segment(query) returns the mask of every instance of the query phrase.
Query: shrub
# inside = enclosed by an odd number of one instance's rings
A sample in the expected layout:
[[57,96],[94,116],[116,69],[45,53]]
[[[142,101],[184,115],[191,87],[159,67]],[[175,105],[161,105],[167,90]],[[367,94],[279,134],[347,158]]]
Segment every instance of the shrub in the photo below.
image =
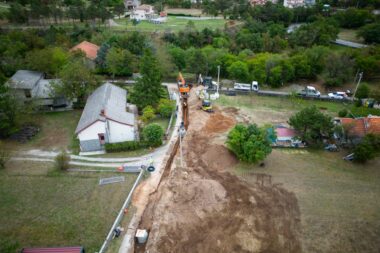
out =
[[143,110],[143,115],[141,116],[141,120],[145,123],[149,121],[155,117],[155,112],[153,107],[151,106],[146,106]]
[[147,144],[144,142],[140,141],[128,141],[124,142],[114,143],[109,143],[105,144],[105,148],[106,152],[116,152],[131,151],[147,147]]
[[343,109],[339,111],[338,114],[339,117],[346,117],[348,113],[347,109]]
[[369,84],[363,83],[357,88],[357,90],[356,95],[355,93],[356,98],[360,99],[367,98],[369,97],[370,89],[368,85]]
[[342,80],[338,78],[326,78],[324,85],[328,87],[337,87],[342,85]]
[[5,166],[7,162],[10,158],[9,153],[3,146],[2,147],[0,142],[0,169],[5,169]]
[[365,117],[369,115],[369,114],[377,116],[380,116],[380,110],[376,109],[377,108],[360,107],[352,107],[351,109],[351,113],[356,117]]
[[55,169],[63,171],[66,171],[69,167],[70,157],[66,151],[64,150],[62,150],[55,158]]
[[267,135],[268,131],[263,128],[258,128],[256,124],[246,126],[238,124],[229,132],[227,141],[226,142],[227,146],[239,159],[239,160],[251,163],[255,163],[262,160],[272,151],[269,139]]
[[161,116],[164,117],[170,117],[175,108],[175,102],[171,100],[167,99],[160,99],[158,107],[158,111]]
[[162,139],[164,132],[162,128],[157,124],[150,124],[143,129],[143,135],[144,139],[149,146],[156,147],[161,145],[162,143]]
[[378,135],[371,134],[367,134],[363,139],[361,143],[357,145],[354,149],[354,161],[362,163],[364,163],[369,160],[374,158],[379,152],[380,144],[380,136]]

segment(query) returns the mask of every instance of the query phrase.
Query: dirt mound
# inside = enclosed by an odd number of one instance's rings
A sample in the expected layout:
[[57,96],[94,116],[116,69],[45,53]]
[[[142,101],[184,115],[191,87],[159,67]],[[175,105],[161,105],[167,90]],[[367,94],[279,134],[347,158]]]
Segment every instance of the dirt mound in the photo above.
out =
[[[237,163],[236,159],[223,145],[215,144],[213,140],[221,137],[223,133],[235,124],[234,119],[217,110],[215,114],[209,114],[196,109],[194,105],[198,101],[190,100],[190,124],[183,143],[184,156],[186,164],[185,168],[172,167],[169,175],[161,185],[145,212],[141,226],[150,230],[149,239],[144,252],[160,252],[164,253],[191,252],[204,253],[237,252],[302,252],[299,239],[300,213],[295,195],[278,186],[268,183],[251,186],[238,177],[226,171]],[[264,175],[258,175],[258,180]]]
[[211,133],[219,133],[224,132],[233,127],[236,122],[233,118],[226,116],[219,112],[215,112],[217,113],[212,114],[206,122],[204,129],[205,132],[210,134]]

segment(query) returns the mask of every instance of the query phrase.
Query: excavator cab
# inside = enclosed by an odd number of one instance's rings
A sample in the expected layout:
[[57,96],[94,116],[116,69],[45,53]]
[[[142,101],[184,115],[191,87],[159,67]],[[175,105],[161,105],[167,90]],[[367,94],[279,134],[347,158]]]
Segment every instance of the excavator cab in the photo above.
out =
[[190,88],[185,81],[185,80],[182,75],[180,71],[177,79],[178,88],[181,95],[181,97],[188,97],[189,91],[190,93]]
[[210,101],[208,100],[203,100],[202,103],[202,108],[200,108],[204,111],[209,112],[213,112],[212,105]]

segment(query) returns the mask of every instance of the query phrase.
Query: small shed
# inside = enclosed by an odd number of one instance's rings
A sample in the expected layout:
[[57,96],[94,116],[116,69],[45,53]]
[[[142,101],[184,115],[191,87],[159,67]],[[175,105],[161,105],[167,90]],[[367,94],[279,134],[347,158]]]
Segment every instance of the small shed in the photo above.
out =
[[85,253],[85,251],[83,247],[79,246],[75,247],[64,247],[46,248],[23,248],[21,251],[21,253]]

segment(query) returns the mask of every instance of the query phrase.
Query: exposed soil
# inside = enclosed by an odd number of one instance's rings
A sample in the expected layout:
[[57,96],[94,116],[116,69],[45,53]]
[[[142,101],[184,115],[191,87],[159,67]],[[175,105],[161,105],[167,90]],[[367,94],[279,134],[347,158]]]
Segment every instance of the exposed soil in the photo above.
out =
[[225,138],[227,132],[237,121],[238,110],[230,109],[220,111],[217,107],[212,115],[197,109],[200,102],[196,99],[194,89],[189,100],[190,118],[190,124],[183,142],[183,152],[186,164],[183,168],[175,165],[180,163],[175,160],[170,172],[161,184],[158,190],[151,198],[148,207],[144,213],[140,227],[150,230],[149,240],[145,248],[137,248],[137,252],[188,252],[207,253],[218,252],[301,252],[301,246],[299,238],[300,220],[300,212],[295,195],[278,186],[272,185],[271,180],[264,183],[265,174],[257,175],[258,183],[253,185],[248,184],[240,178],[227,171],[237,163],[235,156],[229,152],[219,140]]

